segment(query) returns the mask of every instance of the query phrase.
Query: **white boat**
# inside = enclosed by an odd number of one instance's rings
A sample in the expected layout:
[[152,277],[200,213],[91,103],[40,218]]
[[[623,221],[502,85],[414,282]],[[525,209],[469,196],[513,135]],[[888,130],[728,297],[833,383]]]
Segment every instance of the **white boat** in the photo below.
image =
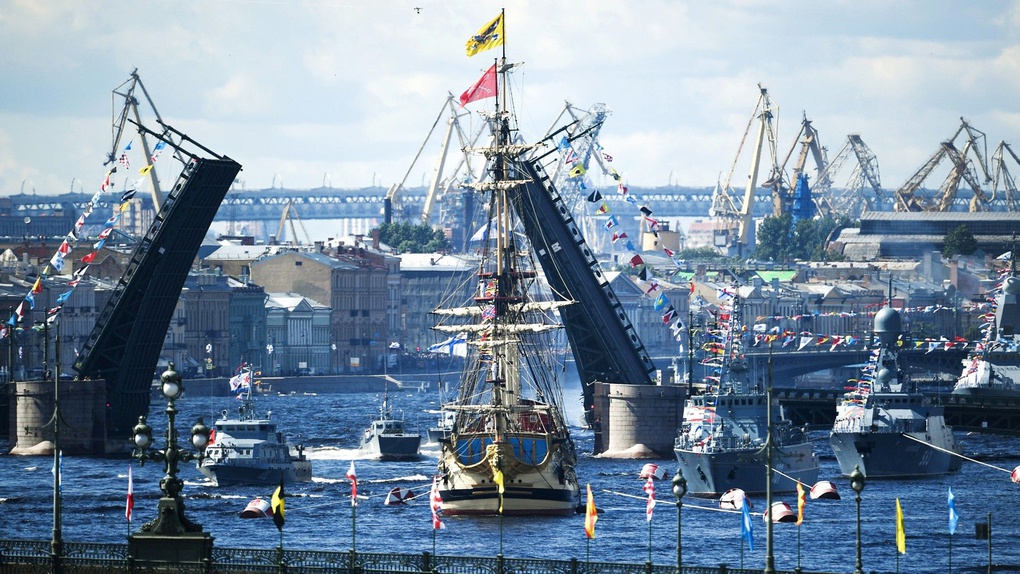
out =
[[359,449],[362,455],[383,460],[412,460],[418,458],[420,453],[421,434],[407,431],[403,420],[394,417],[385,394],[381,403],[379,416],[371,421],[360,442]]
[[223,410],[220,418],[214,423],[214,433],[199,466],[200,472],[216,482],[219,487],[241,484],[274,485],[312,480],[312,465],[303,452],[303,446],[291,446],[270,416],[268,411],[263,418],[257,415],[251,391],[251,371],[246,371],[232,379],[232,384],[243,400],[235,418],[229,417],[227,410]]
[[[442,406],[455,414],[448,438],[441,440],[438,490],[442,500],[442,513],[449,515],[574,515],[579,504],[580,487],[575,473],[576,453],[562,408],[562,395],[555,377],[562,367],[552,348],[551,332],[562,327],[553,315],[555,310],[571,301],[543,301],[536,298],[538,261],[534,261],[521,233],[516,232],[518,221],[513,204],[521,186],[532,182],[526,177],[529,146],[516,139],[516,120],[496,97],[496,113],[486,115],[492,134],[491,145],[484,150],[489,166],[489,177],[471,185],[490,208],[481,228],[488,230],[482,238],[481,258],[473,300],[469,306],[435,310],[441,321],[435,330],[448,334],[466,333],[468,350],[457,399]],[[499,66],[497,94],[505,94],[508,65],[504,57]]]

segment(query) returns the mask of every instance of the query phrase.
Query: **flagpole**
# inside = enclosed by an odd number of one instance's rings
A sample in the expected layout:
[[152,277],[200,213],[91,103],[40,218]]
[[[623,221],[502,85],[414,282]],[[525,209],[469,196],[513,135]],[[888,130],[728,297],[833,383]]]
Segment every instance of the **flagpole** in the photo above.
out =
[[352,499],[352,551],[356,551],[356,513],[357,503],[356,494],[351,493],[353,494]]
[[952,543],[953,537],[952,533],[949,534],[948,555],[948,574],[952,574]]
[[648,563],[651,564],[652,562],[652,525],[651,520],[648,520]]

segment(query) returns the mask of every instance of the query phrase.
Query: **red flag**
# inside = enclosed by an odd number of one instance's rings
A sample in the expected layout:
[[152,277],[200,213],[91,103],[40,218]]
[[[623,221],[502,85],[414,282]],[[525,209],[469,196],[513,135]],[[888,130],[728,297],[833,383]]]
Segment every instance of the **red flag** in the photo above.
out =
[[351,489],[352,506],[357,506],[357,479],[355,471],[354,461],[352,461],[349,469],[346,474],[346,478],[351,481]]
[[439,513],[441,509],[442,500],[438,490],[437,476],[434,479],[430,495],[430,503],[432,515],[433,527],[436,530],[445,528],[445,524],[441,521]]
[[471,102],[482,99],[492,97],[496,97],[497,93],[496,65],[494,63],[473,86],[469,88],[461,95],[459,100],[462,107]]
[[92,263],[96,257],[97,256],[97,252],[92,252],[82,257],[81,261],[84,263]]
[[129,464],[128,483],[126,505],[126,509],[125,513],[127,522],[131,522],[134,503],[132,469]]
[[646,507],[646,517],[649,522],[652,520],[653,512],[656,502],[655,497],[655,489],[653,480],[651,476],[649,476],[646,483],[643,488],[644,491],[648,496]]

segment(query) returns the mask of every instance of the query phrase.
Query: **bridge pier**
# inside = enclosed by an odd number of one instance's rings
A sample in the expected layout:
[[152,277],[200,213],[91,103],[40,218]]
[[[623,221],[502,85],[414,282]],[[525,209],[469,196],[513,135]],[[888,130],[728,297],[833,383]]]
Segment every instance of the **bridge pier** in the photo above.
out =
[[596,441],[595,453],[608,458],[673,458],[673,446],[677,428],[682,420],[683,404],[686,397],[686,387],[671,385],[644,385],[613,383],[594,383],[594,405]]

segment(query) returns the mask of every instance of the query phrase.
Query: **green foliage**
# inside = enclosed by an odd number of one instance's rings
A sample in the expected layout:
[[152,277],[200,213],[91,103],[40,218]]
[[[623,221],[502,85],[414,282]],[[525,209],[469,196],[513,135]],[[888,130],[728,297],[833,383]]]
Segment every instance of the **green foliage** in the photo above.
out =
[[966,225],[962,224],[945,235],[942,253],[943,257],[950,258],[956,255],[972,255],[977,249],[977,242],[970,230]]
[[827,241],[835,229],[853,224],[853,220],[844,216],[837,218],[830,217],[798,220],[795,224],[790,213],[775,217],[766,217],[757,228],[755,258],[762,261],[789,262],[796,260],[823,261],[834,259],[827,249]]
[[408,222],[399,222],[395,223],[383,224],[379,227],[380,235],[380,241],[392,247],[399,253],[434,253],[448,250],[450,246],[448,241],[442,231],[436,230],[427,225],[415,225]]

